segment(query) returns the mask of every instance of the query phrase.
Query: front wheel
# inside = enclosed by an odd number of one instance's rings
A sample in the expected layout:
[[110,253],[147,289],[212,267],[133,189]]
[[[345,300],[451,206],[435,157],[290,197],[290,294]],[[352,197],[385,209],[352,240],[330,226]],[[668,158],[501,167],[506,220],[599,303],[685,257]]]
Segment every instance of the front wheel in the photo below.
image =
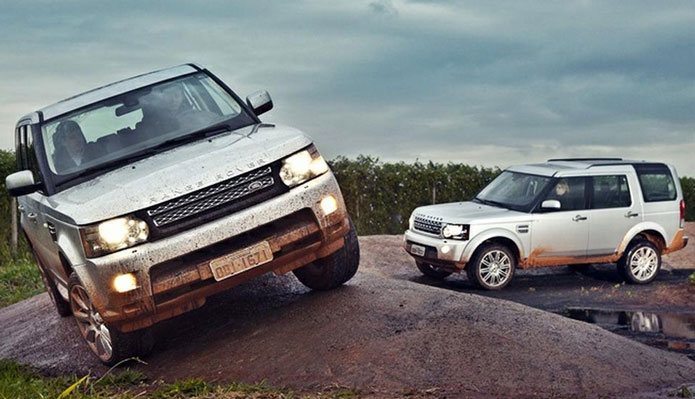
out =
[[296,277],[306,286],[314,290],[329,290],[337,287],[343,284],[352,278],[356,273],[358,269],[360,256],[358,240],[354,225],[350,221],[350,229],[344,238],[344,246],[340,249],[332,254],[313,262],[293,271]]
[[618,264],[618,269],[620,273],[627,282],[634,284],[646,284],[651,282],[656,278],[661,266],[661,252],[654,244],[646,240],[641,240],[632,244]]
[[111,366],[127,358],[145,354],[150,351],[153,345],[152,333],[150,328],[129,333],[122,333],[116,327],[108,325],[102,318],[100,314],[94,307],[85,288],[73,271],[69,280],[69,302],[80,332],[91,351],[106,365]]
[[514,276],[516,265],[516,259],[510,250],[505,246],[497,244],[488,244],[477,251],[470,262],[466,265],[466,269],[469,280],[475,284],[487,290],[500,290],[507,286]]

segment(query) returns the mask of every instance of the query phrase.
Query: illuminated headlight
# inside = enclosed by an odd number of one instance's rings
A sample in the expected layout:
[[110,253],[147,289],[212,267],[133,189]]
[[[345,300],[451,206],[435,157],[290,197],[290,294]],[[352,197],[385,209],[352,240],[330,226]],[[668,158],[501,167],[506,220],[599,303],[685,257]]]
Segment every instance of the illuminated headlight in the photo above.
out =
[[84,249],[87,257],[95,257],[103,255],[136,245],[143,242],[147,241],[149,234],[149,230],[147,224],[143,221],[132,216],[126,216],[105,221],[95,225],[85,227],[81,229]]
[[283,165],[280,171],[280,178],[289,188],[305,182],[328,171],[329,167],[323,158],[313,145],[307,149],[299,152],[287,158],[283,161]]
[[450,224],[446,224],[442,229],[442,235],[444,238],[457,239],[468,240],[469,230],[469,225]]

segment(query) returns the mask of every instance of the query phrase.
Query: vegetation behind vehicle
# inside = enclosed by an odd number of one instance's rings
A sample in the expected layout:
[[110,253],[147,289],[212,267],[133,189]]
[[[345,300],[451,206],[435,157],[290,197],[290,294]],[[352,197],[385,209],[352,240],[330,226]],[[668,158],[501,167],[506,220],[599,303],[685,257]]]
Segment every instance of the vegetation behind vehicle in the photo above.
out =
[[[340,156],[329,163],[339,183],[349,211],[360,235],[387,234],[400,234],[407,228],[408,218],[414,208],[427,204],[469,200],[501,171],[497,168],[488,168],[456,163],[443,164],[430,162],[426,163],[417,162],[411,164],[403,162],[393,163],[380,162],[378,158],[360,155],[354,160]],[[7,194],[5,186],[5,177],[16,170],[14,152],[0,149],[0,258],[4,264],[10,259],[11,239],[11,197]],[[681,182],[687,207],[686,214],[686,221],[695,221],[695,177],[682,177]],[[20,239],[18,257],[27,258],[27,246]]]

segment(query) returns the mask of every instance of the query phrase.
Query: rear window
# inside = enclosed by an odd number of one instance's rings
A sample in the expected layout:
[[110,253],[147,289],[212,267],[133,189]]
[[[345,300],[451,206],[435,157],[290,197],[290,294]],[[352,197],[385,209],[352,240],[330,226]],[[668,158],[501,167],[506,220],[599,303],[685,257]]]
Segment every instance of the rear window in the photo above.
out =
[[660,164],[634,164],[636,170],[645,202],[671,201],[676,199],[677,195],[675,183],[670,170],[666,165]]

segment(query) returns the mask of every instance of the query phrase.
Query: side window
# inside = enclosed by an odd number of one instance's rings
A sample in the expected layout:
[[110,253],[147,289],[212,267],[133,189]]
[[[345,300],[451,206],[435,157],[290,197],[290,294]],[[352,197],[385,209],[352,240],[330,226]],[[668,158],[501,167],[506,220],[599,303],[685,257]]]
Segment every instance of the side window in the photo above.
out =
[[611,175],[607,176],[596,176],[592,178],[593,184],[593,192],[592,209],[620,208],[629,207],[631,204],[630,192],[626,176],[622,175]]
[[669,168],[665,165],[661,164],[647,164],[643,165],[637,164],[635,166],[645,202],[671,201],[676,199],[677,195],[675,184]]
[[570,178],[560,178],[547,195],[545,199],[548,200],[559,200],[561,205],[560,211],[579,210],[586,209],[586,178],[582,177],[572,177]]

